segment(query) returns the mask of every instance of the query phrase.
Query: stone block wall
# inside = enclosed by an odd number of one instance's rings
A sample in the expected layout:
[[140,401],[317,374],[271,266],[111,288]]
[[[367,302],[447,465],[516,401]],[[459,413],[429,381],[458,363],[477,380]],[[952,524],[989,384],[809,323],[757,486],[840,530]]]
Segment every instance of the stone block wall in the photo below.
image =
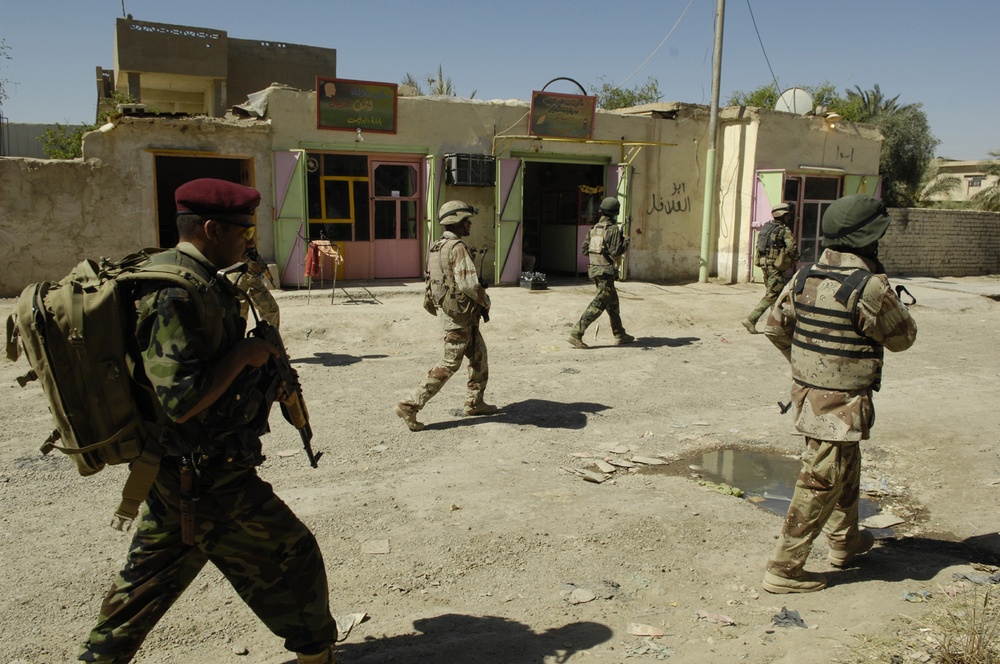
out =
[[880,257],[889,276],[955,277],[1000,274],[1000,213],[962,210],[947,210],[923,208],[891,208],[889,213],[893,221],[880,244]]

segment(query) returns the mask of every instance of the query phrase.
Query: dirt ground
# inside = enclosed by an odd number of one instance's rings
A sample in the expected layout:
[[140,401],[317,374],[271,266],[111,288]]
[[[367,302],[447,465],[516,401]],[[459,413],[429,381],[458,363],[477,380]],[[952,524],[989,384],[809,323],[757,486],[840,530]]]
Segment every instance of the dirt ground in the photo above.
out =
[[[585,481],[575,470],[597,471],[596,460],[697,459],[708,449],[741,448],[795,455],[802,444],[777,402],[788,400],[789,370],[763,335],[751,336],[739,324],[763,292],[760,285],[620,283],[623,317],[637,343],[615,348],[606,319],[586,334],[592,350],[574,350],[563,339],[593,293],[587,281],[568,281],[543,290],[493,288],[493,320],[484,327],[492,370],[487,399],[503,407],[496,416],[463,418],[464,368],[420,414],[428,429],[411,434],[392,411],[439,358],[441,331],[420,306],[420,284],[340,289],[331,304],[329,290],[279,292],[284,338],[301,377],[321,458],[318,470],[309,468],[294,429],[274,413],[261,473],[315,532],[325,555],[334,614],[370,613],[337,648],[347,664],[386,662],[523,664],[642,661],[718,662],[829,662],[857,662],[873,642],[889,641],[880,661],[927,661],[920,629],[955,577],[1000,562],[999,352],[1000,278],[901,279],[917,299],[918,342],[907,352],[888,356],[873,439],[863,444],[865,485],[881,491],[881,507],[906,520],[854,568],[835,572],[826,562],[826,543],[816,542],[809,569],[830,572],[830,588],[811,595],[770,595],[760,588],[764,564],[780,527],[780,516],[653,465],[619,466],[602,484]],[[14,379],[28,369],[24,362],[0,362],[0,662],[35,663],[69,662],[95,619],[101,599],[126,552],[130,536],[107,527],[125,474],[119,467],[82,479],[64,456],[41,457],[37,449],[52,427],[39,386],[18,387]],[[136,661],[146,663],[287,662],[281,642],[259,623],[216,570],[207,568],[148,638]],[[777,626],[772,619],[784,608],[798,612],[806,628]],[[665,632],[656,638],[633,633],[651,627]],[[1,300],[5,316],[14,300]]]

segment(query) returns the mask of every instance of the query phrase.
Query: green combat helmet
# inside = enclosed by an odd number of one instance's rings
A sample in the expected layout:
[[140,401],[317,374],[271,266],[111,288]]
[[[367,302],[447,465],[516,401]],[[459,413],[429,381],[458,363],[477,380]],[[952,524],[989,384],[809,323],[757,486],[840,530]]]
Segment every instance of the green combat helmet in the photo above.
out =
[[861,248],[877,242],[886,232],[891,220],[883,203],[867,194],[854,194],[840,198],[829,206],[822,218],[823,247],[834,247]]
[[617,216],[620,210],[620,203],[617,198],[611,197],[605,197],[602,201],[599,207],[601,214],[608,217],[613,217]]
[[439,225],[446,226],[459,223],[478,214],[478,210],[472,206],[460,200],[447,201],[439,208]]

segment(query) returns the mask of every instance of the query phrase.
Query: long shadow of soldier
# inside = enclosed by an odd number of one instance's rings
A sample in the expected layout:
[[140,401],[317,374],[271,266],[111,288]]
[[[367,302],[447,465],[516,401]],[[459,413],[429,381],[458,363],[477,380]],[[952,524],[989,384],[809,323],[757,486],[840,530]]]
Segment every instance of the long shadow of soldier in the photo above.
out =
[[[687,346],[701,340],[699,337],[682,337],[678,338],[656,337],[638,337],[631,345],[644,348],[675,347]],[[623,349],[629,346],[622,346]]]
[[596,413],[611,407],[603,404],[584,402],[565,403],[539,399],[530,399],[504,405],[496,415],[480,417],[462,417],[462,410],[455,410],[456,420],[428,424],[425,430],[442,429],[473,425],[487,421],[526,426],[530,425],[542,428],[582,429],[587,425],[587,413]]
[[375,355],[355,356],[347,354],[340,354],[325,352],[319,352],[310,357],[303,357],[290,360],[290,364],[318,364],[325,367],[346,366],[360,362],[363,360],[380,359],[387,357],[387,355]]
[[539,664],[548,661],[564,662],[571,656],[610,639],[613,633],[606,625],[590,622],[578,622],[536,633],[528,626],[505,617],[447,614],[413,621],[416,633],[367,640],[360,644],[342,643],[336,649],[338,661],[350,664],[371,664],[385,662],[419,662],[423,664]]
[[1000,566],[1000,535],[992,533],[957,541],[920,537],[906,537],[896,540],[883,540],[878,547],[858,559],[850,568],[826,573],[829,586],[875,580],[894,582],[901,582],[909,580],[924,581],[932,579],[943,570],[955,566],[978,564]]

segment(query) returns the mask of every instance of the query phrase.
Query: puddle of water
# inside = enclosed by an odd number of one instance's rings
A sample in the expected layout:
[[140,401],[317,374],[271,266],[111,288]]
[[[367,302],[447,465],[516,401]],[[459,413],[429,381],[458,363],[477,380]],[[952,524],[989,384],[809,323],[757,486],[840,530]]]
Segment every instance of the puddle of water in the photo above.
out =
[[[672,475],[701,479],[716,483],[724,483],[744,491],[744,498],[761,508],[780,516],[785,516],[794,491],[795,483],[801,468],[801,463],[799,459],[776,453],[734,449],[719,449],[656,468],[653,472],[663,472]],[[877,501],[862,496],[859,502],[859,520],[863,520],[880,512],[881,508]],[[877,538],[892,537],[895,533],[890,529],[869,529]]]

